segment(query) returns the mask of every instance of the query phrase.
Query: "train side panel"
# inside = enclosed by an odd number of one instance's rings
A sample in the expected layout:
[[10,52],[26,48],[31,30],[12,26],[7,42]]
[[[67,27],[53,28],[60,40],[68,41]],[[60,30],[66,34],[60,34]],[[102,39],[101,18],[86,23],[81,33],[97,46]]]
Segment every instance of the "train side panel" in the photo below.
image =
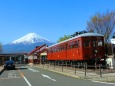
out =
[[81,38],[77,38],[79,39],[75,39],[68,42],[67,56],[68,59],[69,57],[69,60],[83,60],[82,49],[82,42]]

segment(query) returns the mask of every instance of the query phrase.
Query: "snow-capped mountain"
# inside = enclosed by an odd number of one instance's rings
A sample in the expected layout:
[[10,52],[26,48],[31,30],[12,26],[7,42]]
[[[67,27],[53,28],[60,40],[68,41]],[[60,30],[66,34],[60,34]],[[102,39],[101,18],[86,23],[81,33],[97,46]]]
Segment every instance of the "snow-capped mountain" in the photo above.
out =
[[3,49],[2,53],[21,53],[30,52],[34,49],[35,49],[36,46],[40,46],[44,44],[47,44],[48,46],[54,44],[54,43],[45,38],[38,35],[34,33],[30,33],[16,40],[5,45],[3,45]]
[[21,43],[26,44],[30,44],[40,42],[51,42],[49,40],[40,36],[35,33],[30,33],[26,35],[10,43],[11,44],[17,44]]

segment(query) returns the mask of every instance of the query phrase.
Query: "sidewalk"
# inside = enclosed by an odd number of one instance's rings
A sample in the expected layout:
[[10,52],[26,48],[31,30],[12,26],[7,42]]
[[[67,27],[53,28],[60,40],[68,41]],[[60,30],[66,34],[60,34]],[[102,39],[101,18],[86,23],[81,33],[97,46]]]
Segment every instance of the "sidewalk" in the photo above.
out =
[[4,67],[0,66],[0,73],[3,71]]
[[51,71],[65,75],[77,78],[82,79],[92,80],[96,81],[111,82],[115,82],[115,72],[113,73],[103,73],[103,69],[102,72],[101,76],[98,72],[99,72],[98,70],[96,74],[94,71],[89,72],[91,71],[86,71],[86,72],[83,70],[76,69],[75,71],[73,67],[72,69],[67,67],[63,67],[63,68],[59,66],[53,67],[55,66],[41,65],[37,65],[36,67],[42,68],[47,70]]

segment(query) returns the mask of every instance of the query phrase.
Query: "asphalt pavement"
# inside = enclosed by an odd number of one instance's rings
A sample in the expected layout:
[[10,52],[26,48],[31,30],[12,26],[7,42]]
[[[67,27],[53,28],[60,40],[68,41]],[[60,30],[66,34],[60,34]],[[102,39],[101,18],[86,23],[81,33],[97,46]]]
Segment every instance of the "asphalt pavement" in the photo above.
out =
[[94,81],[86,80],[79,79],[75,78],[60,74],[61,73],[57,73],[44,69],[34,66],[24,66],[26,67],[22,66],[24,67],[18,67],[18,69],[16,70],[3,70],[5,71],[1,74],[0,79],[0,86],[114,86],[115,84],[113,83],[107,83]]
[[[85,76],[85,72],[80,70],[75,69],[77,70],[75,71],[74,69],[70,69],[65,67],[65,69],[64,67],[62,71],[62,67],[57,67],[45,65],[30,65],[28,66],[32,66],[44,69],[50,71],[62,74],[68,76],[80,79],[84,79],[98,81],[108,82],[112,82],[115,83],[115,72],[111,73],[108,73],[102,74],[102,77],[100,77],[100,74],[97,74],[93,72],[87,72]],[[0,66],[0,72],[1,74],[4,69],[3,66]],[[20,67],[21,66],[25,66],[23,65],[17,65]],[[108,71],[110,71],[109,69]]]

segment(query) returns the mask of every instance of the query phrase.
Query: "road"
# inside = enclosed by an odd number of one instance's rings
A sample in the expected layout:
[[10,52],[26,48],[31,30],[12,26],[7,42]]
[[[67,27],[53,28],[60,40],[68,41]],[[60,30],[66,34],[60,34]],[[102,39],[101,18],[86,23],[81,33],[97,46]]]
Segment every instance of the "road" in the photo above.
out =
[[48,70],[41,69],[37,67],[31,67],[25,66],[27,67],[21,67],[16,70],[5,70],[0,76],[0,86],[115,86],[115,83],[110,83],[100,82],[88,80],[83,80],[75,78],[70,77],[56,73],[48,71]]

